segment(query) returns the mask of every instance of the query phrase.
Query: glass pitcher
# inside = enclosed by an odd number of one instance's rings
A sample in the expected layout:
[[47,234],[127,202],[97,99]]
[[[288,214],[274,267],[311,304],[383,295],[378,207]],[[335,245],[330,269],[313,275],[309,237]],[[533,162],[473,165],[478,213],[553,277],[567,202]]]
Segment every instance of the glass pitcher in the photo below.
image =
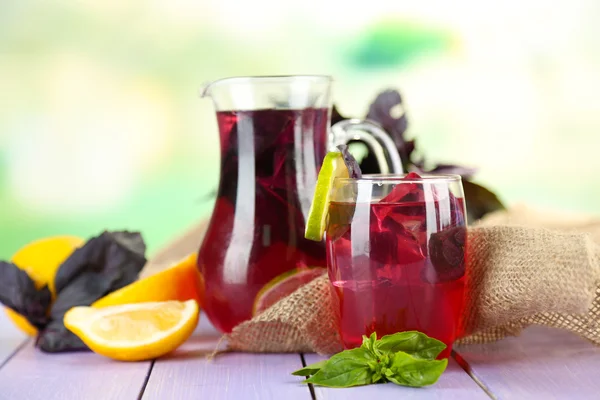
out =
[[220,136],[221,154],[220,182],[212,216],[198,256],[198,266],[204,278],[205,288],[202,306],[213,325],[223,332],[229,332],[238,324],[263,311],[283,297],[321,273],[326,266],[324,244],[304,239],[305,222],[311,203],[319,169],[326,152],[352,140],[363,140],[377,158],[382,173],[402,173],[402,166],[393,141],[379,126],[369,121],[344,120],[330,128],[331,106],[331,76],[265,76],[225,78],[205,85],[201,91],[202,97],[210,97],[214,103]]

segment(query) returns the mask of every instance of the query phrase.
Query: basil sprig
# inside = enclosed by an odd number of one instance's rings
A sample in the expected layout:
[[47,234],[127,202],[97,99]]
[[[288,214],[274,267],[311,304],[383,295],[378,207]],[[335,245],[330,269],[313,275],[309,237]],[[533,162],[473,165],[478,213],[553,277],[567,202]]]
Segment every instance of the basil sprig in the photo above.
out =
[[358,348],[343,351],[329,358],[307,366],[292,373],[293,375],[308,377],[302,383],[310,383],[322,386],[340,388],[364,385],[375,383],[391,382],[401,386],[420,387],[435,384],[447,366],[448,359],[436,360],[437,356],[446,348],[445,344],[420,332],[414,331],[408,331],[384,336],[379,340],[374,332],[370,337],[364,336],[362,345]]

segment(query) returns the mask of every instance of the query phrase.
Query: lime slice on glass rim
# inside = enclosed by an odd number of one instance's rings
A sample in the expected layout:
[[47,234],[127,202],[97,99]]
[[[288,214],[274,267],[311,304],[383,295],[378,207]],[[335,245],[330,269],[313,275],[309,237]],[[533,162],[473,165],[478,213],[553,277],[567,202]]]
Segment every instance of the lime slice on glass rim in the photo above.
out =
[[327,225],[327,220],[329,209],[331,192],[335,178],[349,178],[349,171],[344,161],[344,155],[340,152],[335,151],[333,152],[328,152],[325,157],[318,176],[312,203],[308,215],[305,232],[305,238],[314,241],[322,241]]

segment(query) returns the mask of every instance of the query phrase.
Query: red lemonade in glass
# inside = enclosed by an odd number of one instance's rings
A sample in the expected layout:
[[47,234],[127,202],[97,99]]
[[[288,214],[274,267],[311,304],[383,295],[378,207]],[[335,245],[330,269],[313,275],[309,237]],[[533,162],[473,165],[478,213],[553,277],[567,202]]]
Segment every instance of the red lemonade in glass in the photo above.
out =
[[[331,201],[329,212],[329,221],[326,234],[329,277],[339,309],[339,331],[345,347],[352,348],[361,345],[362,336],[376,332],[378,337],[402,331],[418,330],[445,343],[448,347],[439,357],[447,357],[458,334],[465,292],[465,248],[466,236],[464,203],[462,197],[454,195],[447,183],[433,182],[410,175],[406,183],[388,184],[355,184],[351,191],[358,192],[358,202]],[[372,191],[371,198],[361,203],[361,194],[367,187]]]
[[[325,155],[329,116],[328,108],[307,108],[303,109],[269,109],[216,112],[221,140],[221,177],[211,221],[199,253],[198,264],[206,285],[202,307],[214,325],[223,332],[230,332],[235,325],[252,317],[258,308],[264,308],[300,284],[313,278],[318,271],[311,268],[326,266],[324,244],[304,239],[305,219],[311,203],[318,170]],[[282,276],[288,280],[284,286],[277,278]]]

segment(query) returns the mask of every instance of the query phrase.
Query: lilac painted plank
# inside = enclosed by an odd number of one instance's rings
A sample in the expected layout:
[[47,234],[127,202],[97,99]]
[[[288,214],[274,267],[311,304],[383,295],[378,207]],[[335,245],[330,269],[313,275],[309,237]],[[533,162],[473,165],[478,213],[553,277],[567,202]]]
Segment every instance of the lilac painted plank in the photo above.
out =
[[481,382],[499,399],[595,399],[600,398],[600,348],[575,335],[563,330],[535,326],[527,329],[518,337],[507,338],[495,343],[480,345],[466,345],[454,349],[469,367],[473,375]]
[[0,337],[0,374],[2,369],[2,368],[9,358],[18,350],[20,346],[24,344],[25,339],[21,338]]
[[5,338],[22,339],[26,338],[26,335],[14,326],[14,325],[8,318],[4,308],[1,304],[0,307],[0,339]]
[[4,364],[18,349],[27,339],[26,335],[19,331],[9,320],[1,306],[0,307],[0,370]]
[[9,357],[13,355],[0,369],[0,400],[8,399],[12,400],[59,399],[136,399],[141,391],[150,367],[150,362],[128,364],[115,362],[92,353],[72,353],[49,355],[36,350],[31,340],[15,353],[15,350],[27,340],[24,334],[17,330],[0,309],[0,366]]
[[[467,399],[471,400],[486,399],[490,399],[487,395],[457,363],[452,359],[450,359],[447,369],[435,385],[423,388],[415,388],[401,387],[392,383],[362,386],[353,388],[338,389],[315,386],[315,395],[318,400],[326,399],[329,400],[362,400],[370,398],[379,400],[392,399],[413,399],[417,400],[428,399]],[[307,365],[324,359],[325,357],[314,354],[305,354],[305,360]]]
[[222,354],[210,361],[206,358],[217,346],[220,335],[210,324],[205,315],[201,315],[199,327],[193,336],[171,356],[156,361],[142,399],[149,400],[176,399],[180,400],[193,399],[209,399],[213,400],[230,399],[280,399],[284,397],[288,400],[297,399],[308,400],[311,398],[308,386],[300,384],[290,373],[302,367],[300,355],[294,354],[263,354],[229,353]]
[[0,369],[0,400],[43,400],[65,399],[106,400],[110,399],[121,400],[134,400],[138,398],[150,368],[150,362],[128,363],[117,362],[92,353],[85,352],[56,354],[46,354],[34,348],[31,340]]

